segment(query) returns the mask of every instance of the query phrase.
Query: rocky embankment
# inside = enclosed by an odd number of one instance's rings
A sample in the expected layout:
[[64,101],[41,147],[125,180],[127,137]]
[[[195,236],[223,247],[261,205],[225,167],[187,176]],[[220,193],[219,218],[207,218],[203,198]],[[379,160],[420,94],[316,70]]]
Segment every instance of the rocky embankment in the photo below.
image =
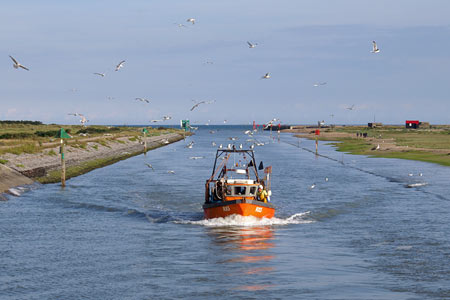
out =
[[[76,176],[83,174],[97,168],[140,154],[144,152],[144,142],[146,142],[147,150],[157,148],[183,139],[183,135],[178,133],[172,133],[163,135],[137,139],[134,137],[125,137],[106,139],[100,142],[90,141],[81,144],[65,145],[65,155],[67,179]],[[7,153],[0,157],[4,163],[3,167],[0,163],[0,193],[7,191],[12,187],[30,184],[35,180],[44,183],[58,182],[60,179],[61,159],[58,147],[48,148],[41,153],[27,154],[25,153],[18,155]]]

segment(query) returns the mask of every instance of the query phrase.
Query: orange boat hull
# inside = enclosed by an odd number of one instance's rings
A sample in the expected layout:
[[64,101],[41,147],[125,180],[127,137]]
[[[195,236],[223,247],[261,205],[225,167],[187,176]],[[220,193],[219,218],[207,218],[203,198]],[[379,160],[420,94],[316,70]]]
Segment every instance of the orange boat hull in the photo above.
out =
[[234,214],[244,216],[253,216],[259,218],[271,218],[274,216],[275,210],[274,206],[269,203],[263,203],[259,201],[245,200],[236,200],[234,201],[228,201],[216,203],[212,203],[203,205],[204,211],[204,215],[206,219],[219,218],[219,217],[223,218]]

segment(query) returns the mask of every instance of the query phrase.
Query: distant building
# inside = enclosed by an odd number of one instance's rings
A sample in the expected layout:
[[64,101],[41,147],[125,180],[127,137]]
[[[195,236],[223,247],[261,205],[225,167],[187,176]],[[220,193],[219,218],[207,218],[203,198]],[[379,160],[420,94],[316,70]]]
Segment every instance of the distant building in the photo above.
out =
[[374,123],[368,123],[368,127],[371,128],[382,127],[383,125],[382,123],[378,123],[372,122]]
[[417,120],[406,120],[405,127],[409,129],[427,128],[430,128],[430,123],[428,122],[421,122]]

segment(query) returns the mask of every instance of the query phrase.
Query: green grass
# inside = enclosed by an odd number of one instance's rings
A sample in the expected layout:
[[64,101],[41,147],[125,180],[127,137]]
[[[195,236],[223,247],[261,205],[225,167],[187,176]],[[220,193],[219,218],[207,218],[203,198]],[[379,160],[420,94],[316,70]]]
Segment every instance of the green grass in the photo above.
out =
[[0,164],[4,164],[8,163],[8,160],[2,159],[0,159]]
[[108,143],[104,140],[98,140],[97,143],[98,143],[104,147],[112,148],[107,144]]
[[51,156],[56,156],[57,154],[53,149],[51,150],[47,153],[47,154]]
[[23,153],[31,154],[40,152],[40,149],[33,143],[26,143],[19,146],[14,146],[10,148],[6,148],[0,149],[0,155],[7,153],[16,154],[14,155],[19,155]]
[[[448,137],[439,132],[412,132],[409,130],[394,132],[377,130],[377,137],[381,134],[382,138],[393,138],[398,145],[407,146],[411,149],[407,151],[372,151],[373,145],[369,143],[364,139],[360,138],[335,138],[333,139],[340,141],[335,143],[329,143],[337,148],[337,151],[345,152],[357,155],[367,155],[373,157],[393,158],[413,160],[434,163],[446,166],[450,166],[450,136]],[[442,149],[448,149],[448,153],[437,153],[415,150],[415,148]]]
[[410,151],[406,152],[391,152],[380,154],[371,155],[375,157],[391,158],[404,159],[421,161],[425,162],[434,163],[446,166],[450,166],[450,155],[446,154],[440,154],[421,151]]
[[23,164],[16,164],[16,167],[21,168],[25,167],[24,166]]
[[361,139],[343,138],[339,139],[340,143],[329,143],[332,145],[336,147],[338,151],[351,153],[354,154],[364,154],[372,148],[373,146],[365,141]]

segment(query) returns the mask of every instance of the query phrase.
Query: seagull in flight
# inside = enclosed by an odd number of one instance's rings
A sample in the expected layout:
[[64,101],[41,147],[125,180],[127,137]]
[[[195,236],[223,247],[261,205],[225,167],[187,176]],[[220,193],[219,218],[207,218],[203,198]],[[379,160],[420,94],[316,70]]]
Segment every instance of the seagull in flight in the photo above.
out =
[[81,117],[80,118],[80,122],[84,127],[85,125],[85,123],[89,122],[83,114],[77,113],[68,113],[68,115],[77,116]]
[[144,163],[146,164],[148,168],[152,169],[154,172],[154,169],[152,165],[148,163]]
[[251,48],[255,48],[258,44],[256,43],[252,43],[248,41],[247,42],[247,43],[250,49]]
[[163,121],[169,120],[173,118],[172,117],[167,115],[168,116],[163,116]]
[[345,108],[349,110],[354,110],[355,108],[354,107],[355,105],[354,104],[350,107]]
[[371,42],[373,43],[373,51],[372,49],[371,53],[379,53],[380,51],[380,50],[377,46],[377,45],[375,41]]
[[150,122],[154,123],[162,121],[163,120],[159,120],[155,119],[156,120],[151,120]]
[[117,65],[115,69],[115,71],[118,71],[124,66],[125,60],[123,60],[118,64]]
[[134,99],[142,102],[150,103],[148,102],[151,102],[147,99],[139,97],[138,97]]
[[322,86],[327,84],[327,82],[318,82],[316,83],[312,86],[317,87]]
[[81,122],[82,126],[85,126],[85,123],[89,122],[89,120],[87,120],[85,116],[80,114],[78,115],[81,117],[80,124]]
[[104,73],[100,73],[96,72],[92,74],[97,75],[102,77],[105,77],[107,75]]
[[173,23],[176,24],[179,28],[186,27],[184,24],[179,23]]
[[9,56],[14,63],[13,66],[16,69],[21,68],[28,71],[30,70],[26,67],[20,64],[15,58],[10,55]]
[[191,111],[192,111],[200,105],[203,104],[211,104],[215,102],[214,100],[212,101],[201,101],[195,104],[190,110]]
[[201,101],[197,103],[189,110],[192,111],[200,105],[204,103],[206,103],[206,101]]
[[196,18],[189,18],[185,21],[187,22],[191,22],[194,26],[196,20],[194,19]]
[[266,73],[265,75],[260,78],[262,79],[269,79],[271,77],[269,73]]

